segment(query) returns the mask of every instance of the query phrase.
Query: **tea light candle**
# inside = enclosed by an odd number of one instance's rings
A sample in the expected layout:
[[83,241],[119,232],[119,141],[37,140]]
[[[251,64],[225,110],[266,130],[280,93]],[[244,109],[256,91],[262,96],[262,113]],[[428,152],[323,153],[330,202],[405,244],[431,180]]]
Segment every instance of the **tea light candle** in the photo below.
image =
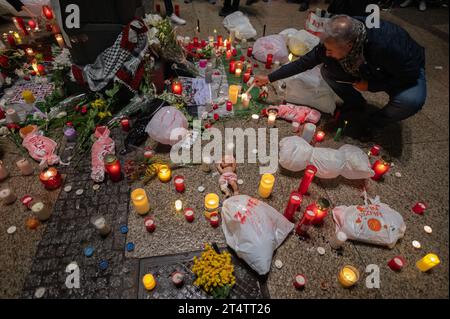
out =
[[308,235],[307,233],[309,228],[310,228],[315,217],[315,215],[314,211],[310,210],[306,210],[303,215],[302,218],[297,225],[295,231],[298,236],[303,237],[307,237]]
[[294,279],[294,280],[293,284],[296,289],[300,289],[299,290],[304,288],[306,284],[306,278],[305,276],[301,274],[297,274]]
[[57,34],[56,33],[55,38],[60,48],[64,48],[65,46],[65,44],[62,34]]
[[217,194],[213,193],[210,193],[205,196],[204,204],[205,208],[205,216],[208,220],[213,214],[218,214],[219,201],[219,197]]
[[425,272],[433,268],[439,264],[440,264],[440,262],[439,257],[435,254],[429,253],[431,254],[428,254],[418,261],[417,260],[416,266],[420,271]]
[[149,291],[153,290],[156,286],[156,281],[153,275],[151,274],[147,274],[143,277],[142,281],[145,289]]
[[390,168],[390,164],[387,162],[382,158],[383,159],[378,160],[373,164],[372,168],[375,172],[375,174],[372,178],[372,180],[378,181],[379,180],[383,177],[382,176],[388,172]]
[[235,85],[230,85],[229,88],[229,99],[233,105],[237,104],[238,100],[238,97],[240,89],[239,86]]
[[274,126],[275,124],[275,123],[278,113],[279,112],[275,109],[270,109],[267,111],[268,117],[268,125],[270,126]]
[[111,231],[111,226],[109,225],[104,217],[96,217],[95,219],[94,217],[93,223],[95,227],[99,233],[102,237],[106,237]]
[[306,123],[304,126],[303,130],[302,137],[306,142],[310,143],[312,140],[315,134],[316,129],[316,125],[311,123]]
[[139,189],[135,189],[131,194],[131,197],[134,207],[136,211],[139,215],[144,215],[148,213],[150,209],[150,207],[148,199],[145,190],[141,188],[137,188]]
[[172,81],[172,93],[176,95],[182,95],[182,85],[180,81],[176,80]]
[[27,104],[33,104],[35,101],[36,100],[32,92],[28,90],[25,90],[22,92],[22,96],[23,98]]
[[249,106],[251,96],[245,93],[244,92],[241,96],[241,101],[244,108],[248,108]]
[[405,262],[404,258],[400,256],[396,256],[388,262],[388,267],[395,271],[399,271],[404,267],[405,263]]
[[3,164],[3,163],[0,159],[0,181],[2,181],[7,178],[9,174],[4,165]]
[[326,134],[324,133],[326,132],[321,131],[317,132],[317,133],[315,137],[315,142],[319,143],[323,141],[325,137]]
[[4,189],[0,191],[0,202],[3,202],[3,204],[8,205],[9,205],[15,202],[17,198],[17,196],[9,189]]
[[236,68],[235,72],[235,76],[239,78],[240,77],[242,73],[242,69],[238,68]]
[[156,225],[154,219],[150,217],[146,217],[144,220],[144,224],[146,228],[147,231],[151,233],[155,231],[156,227]]
[[129,132],[130,128],[130,120],[128,118],[124,118],[120,120],[120,124],[123,131],[125,132]]
[[337,250],[341,248],[347,240],[348,239],[346,234],[344,232],[340,231],[339,231],[335,234],[334,238],[333,236],[329,242],[331,247],[331,248]]
[[412,242],[412,246],[417,249],[420,249],[421,247],[421,243],[419,241],[415,240]]
[[432,228],[429,226],[424,226],[424,230],[427,234],[431,234],[432,232]]
[[220,220],[218,215],[217,214],[210,216],[210,223],[213,228],[217,228],[219,226],[219,222]]
[[353,286],[358,282],[359,278],[359,271],[354,267],[349,265],[345,265],[340,271],[338,277],[339,281],[343,287],[348,288]]
[[40,221],[45,221],[49,219],[51,215],[51,210],[49,205],[45,205],[42,201],[36,201],[38,202],[34,202],[31,207],[31,210],[36,216]]
[[211,171],[212,159],[212,158],[208,156],[204,156],[202,159],[202,161],[201,170],[206,173],[209,173]]
[[309,208],[315,212],[315,218],[312,222],[313,225],[319,225],[323,224],[325,218],[328,214],[329,206],[330,208],[330,203],[327,199],[323,198],[320,198],[317,202],[310,205]]
[[177,192],[182,193],[185,191],[185,180],[183,176],[181,176],[177,175],[179,176],[175,176],[174,181],[175,188]]
[[181,212],[183,209],[183,204],[181,200],[176,200],[175,203],[175,208],[176,212]]
[[15,110],[11,108],[8,108],[6,112],[6,119],[8,123],[16,123],[16,124],[21,122],[21,120],[19,116]]
[[260,119],[258,118],[260,118],[258,114],[252,114],[252,119],[256,121]]
[[265,174],[263,175],[262,175],[260,183],[258,192],[261,197],[264,198],[268,198],[271,194],[274,186],[275,178],[272,174]]
[[158,178],[159,178],[161,182],[169,182],[171,179],[171,170],[168,165],[161,165],[158,171]]
[[113,182],[117,182],[121,180],[122,178],[121,170],[121,166],[120,162],[116,156],[112,154],[107,154],[104,158],[104,160],[105,170],[110,178]]
[[41,172],[39,177],[41,182],[45,187],[48,190],[52,190],[56,189],[60,187],[62,183],[62,179],[60,174],[56,168],[52,167],[49,168]]
[[16,164],[20,171],[22,175],[27,176],[33,174],[34,170],[34,169],[30,163],[27,159],[22,159],[18,161],[17,160]]
[[266,60],[266,64],[265,65],[266,69],[270,69],[272,66],[273,56],[274,55],[269,53],[267,56]]
[[309,187],[317,172],[317,168],[313,165],[308,165],[305,170],[305,172],[301,182],[299,186],[298,192],[302,195],[305,195],[308,191]]
[[295,213],[301,204],[302,202],[302,197],[298,192],[294,191],[295,192],[291,192],[287,207],[286,208],[284,212],[284,214],[285,218],[292,222],[294,218]]
[[187,222],[192,223],[194,220],[194,213],[193,209],[189,208],[186,208],[184,212],[184,215]]

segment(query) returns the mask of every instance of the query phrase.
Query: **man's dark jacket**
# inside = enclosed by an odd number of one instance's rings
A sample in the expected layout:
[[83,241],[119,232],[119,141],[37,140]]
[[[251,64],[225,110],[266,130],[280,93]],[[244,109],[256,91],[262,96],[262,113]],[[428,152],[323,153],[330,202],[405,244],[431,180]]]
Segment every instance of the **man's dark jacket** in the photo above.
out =
[[[282,67],[269,75],[270,83],[305,71],[323,63],[329,75],[335,80],[349,81],[364,80],[368,81],[369,87],[369,91],[374,92],[383,91],[392,92],[408,88],[414,85],[419,77],[420,69],[425,67],[425,55],[424,48],[414,41],[404,29],[392,23],[385,21],[380,21],[380,28],[367,28],[367,39],[364,49],[364,53],[365,63],[360,66],[360,72],[361,78],[356,78],[345,72],[338,61],[332,58],[326,57],[325,48],[322,42],[314,48],[307,54],[296,61],[288,64]],[[364,23],[366,18],[361,17],[354,17]]]

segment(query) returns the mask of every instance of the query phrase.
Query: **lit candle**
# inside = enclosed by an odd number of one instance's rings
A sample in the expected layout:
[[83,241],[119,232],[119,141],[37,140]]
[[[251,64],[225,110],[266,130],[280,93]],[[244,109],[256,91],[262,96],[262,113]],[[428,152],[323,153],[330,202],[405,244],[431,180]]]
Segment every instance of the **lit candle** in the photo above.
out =
[[233,105],[237,104],[238,100],[239,90],[240,92],[240,87],[236,85],[230,85],[229,88],[229,99]]
[[305,172],[301,182],[299,186],[298,192],[302,195],[303,195],[307,194],[309,187],[314,177],[317,172],[317,168],[313,165],[308,165],[305,170]]
[[253,114],[252,117],[252,119],[258,121],[259,119],[260,118],[258,114]]
[[25,35],[28,35],[28,31],[26,30],[24,22],[22,18],[20,17],[13,17],[13,19],[12,19],[17,29]]
[[306,284],[306,278],[305,276],[301,274],[297,274],[294,279],[294,283],[293,284],[296,289],[300,289],[299,290],[304,288]]
[[268,125],[270,126],[274,126],[275,124],[275,123],[278,113],[279,112],[275,109],[270,109],[267,111],[268,117]]
[[172,93],[177,95],[181,95],[182,93],[182,85],[180,81],[174,80],[172,83]]
[[179,176],[179,175],[174,177],[174,182],[175,188],[177,192],[182,193],[185,191],[185,180],[183,176]]
[[219,215],[217,214],[215,214],[210,217],[210,223],[213,228],[217,228],[219,225],[219,220],[220,222]]
[[426,206],[423,202],[419,202],[415,204],[412,208],[413,212],[417,214],[422,215],[424,212],[426,208]]
[[227,40],[229,41],[226,40],[226,49],[227,51],[231,51],[231,45],[232,45],[231,41]]
[[313,225],[319,225],[323,224],[324,220],[328,214],[328,211],[330,207],[330,203],[327,199],[321,198],[320,198],[317,202],[310,205],[308,209],[312,209],[315,213],[315,218],[312,222]]
[[45,205],[42,201],[33,202],[33,203],[31,207],[31,210],[36,216],[40,221],[45,221],[49,219],[51,215],[51,210],[49,205]]
[[293,222],[295,214],[295,213],[301,204],[302,202],[302,197],[298,192],[294,191],[290,195],[289,201],[284,213],[285,218],[292,222]]
[[104,158],[104,160],[105,170],[110,178],[113,182],[117,182],[121,180],[122,178],[121,170],[121,166],[120,162],[116,156],[112,154],[107,154]]
[[263,176],[262,174],[261,180],[259,185],[259,189],[258,191],[259,195],[263,198],[268,198],[271,194],[274,186],[275,178],[272,174],[264,174]]
[[17,198],[17,196],[9,189],[4,189],[0,191],[0,202],[3,202],[4,205],[9,205],[13,203],[14,203]]
[[236,64],[234,60],[231,60],[229,64],[229,72],[230,74],[234,74],[236,70]]
[[270,69],[272,65],[273,58],[273,54],[268,53],[270,54],[267,55],[266,62],[266,66],[265,64],[266,69]]
[[227,50],[226,53],[226,60],[230,60],[232,56],[232,54],[231,50]]
[[390,164],[387,162],[382,158],[383,159],[378,160],[373,164],[372,168],[375,172],[375,175],[371,179],[377,181],[381,179],[383,175],[387,173],[390,167]]
[[21,43],[22,45],[22,39],[19,33],[18,32],[14,32],[13,34],[16,44],[20,45]]
[[37,62],[35,61],[33,61],[32,64],[33,71],[38,75],[39,75],[39,71]]
[[345,265],[340,271],[338,277],[339,281],[343,287],[348,288],[354,285],[358,282],[359,278],[359,271],[354,267],[349,265]]
[[6,116],[7,122],[12,123],[16,123],[16,124],[21,122],[21,120],[19,116],[15,110],[11,108],[6,110]]
[[176,200],[175,203],[175,209],[177,213],[178,211],[178,213],[182,211],[183,209],[183,204],[181,200]]
[[292,62],[293,58],[293,54],[291,52],[288,57],[289,62]]
[[243,82],[246,83],[248,82],[251,76],[251,73],[249,72],[245,72],[243,78]]
[[219,47],[222,47],[223,45],[223,37],[220,35],[218,35],[217,38],[217,42]]
[[251,47],[250,46],[247,50],[247,57],[252,57],[253,48]]
[[49,168],[41,172],[39,177],[41,182],[45,187],[48,190],[52,190],[56,189],[60,187],[62,183],[62,179],[60,174],[56,168],[52,167]]
[[321,131],[317,132],[317,133],[315,137],[315,142],[319,143],[323,141],[325,137],[326,134],[324,133],[326,132]]
[[144,226],[145,226],[147,231],[151,233],[155,231],[156,227],[156,225],[154,219],[151,217],[146,217],[144,220]]
[[150,209],[150,207],[148,199],[145,190],[141,188],[137,188],[139,189],[135,189],[131,194],[131,197],[134,207],[136,211],[139,215],[144,215],[148,213]]
[[34,169],[30,163],[27,159],[22,159],[18,161],[17,160],[16,164],[20,171],[22,175],[27,176],[33,174],[34,170]]
[[122,118],[120,122],[122,130],[126,132],[128,132],[130,129],[130,120],[127,118]]
[[63,38],[62,34],[57,34],[56,33],[55,38],[60,48],[64,48],[65,46],[64,38]]
[[33,57],[34,52],[35,51],[31,48],[27,48],[26,51],[27,55],[31,57],[32,55]]
[[231,112],[233,108],[233,106],[232,102],[228,100],[226,103],[226,110],[229,112]]
[[218,214],[219,201],[219,197],[217,194],[213,193],[210,193],[205,196],[204,204],[205,208],[205,216],[208,220],[212,215],[217,214]]
[[153,275],[151,274],[147,274],[143,277],[142,281],[145,289],[149,291],[153,290],[156,286],[156,281]]
[[341,249],[344,244],[347,240],[348,239],[346,234],[344,232],[340,231],[338,231],[335,235],[335,236],[331,238],[329,242],[331,247],[331,248],[336,250]]
[[208,39],[210,46],[213,46],[214,44],[214,36],[209,36]]
[[171,179],[171,170],[168,165],[162,165],[159,167],[158,174],[158,178],[159,178],[161,182],[169,182]]
[[42,10],[43,14],[46,19],[51,20],[53,19],[53,13],[51,9],[48,5],[44,5],[43,7],[42,5]]
[[395,271],[399,271],[404,267],[405,263],[405,262],[404,258],[400,256],[396,256],[388,262],[388,267]]
[[242,73],[242,69],[238,68],[236,68],[235,72],[235,76],[239,78],[240,77]]
[[3,163],[0,159],[0,181],[2,181],[7,178],[9,174],[4,165],[3,164]]
[[109,225],[104,217],[96,217],[93,219],[93,223],[95,227],[99,233],[102,237],[106,237],[111,231],[111,226]]
[[298,236],[306,238],[308,235],[307,233],[309,228],[310,228],[315,217],[315,215],[314,211],[310,210],[306,210],[303,215],[301,219],[298,223],[296,227],[295,231]]
[[381,150],[381,146],[377,145],[374,145],[370,150],[368,153],[369,156],[378,156]]
[[439,257],[435,254],[429,253],[431,254],[428,254],[418,261],[417,260],[416,266],[420,271],[425,272],[431,269],[436,266],[440,263]]
[[315,134],[316,129],[316,125],[311,123],[306,123],[304,126],[303,130],[302,137],[307,143],[310,143],[312,140]]
[[208,173],[211,171],[211,167],[212,161],[211,157],[207,156],[204,156],[202,159],[202,163],[201,168],[203,172]]
[[34,103],[36,99],[35,98],[32,91],[28,90],[25,90],[22,92],[22,96],[25,102],[25,103],[29,104],[33,104]]
[[29,27],[33,30],[35,30],[37,26],[36,22],[32,19],[28,21],[28,23]]
[[248,108],[249,106],[250,101],[251,97],[252,96],[245,93],[244,92],[241,96],[241,101],[244,108]]
[[184,212],[184,215],[187,222],[192,223],[194,220],[194,213],[193,209],[189,208],[186,208]]

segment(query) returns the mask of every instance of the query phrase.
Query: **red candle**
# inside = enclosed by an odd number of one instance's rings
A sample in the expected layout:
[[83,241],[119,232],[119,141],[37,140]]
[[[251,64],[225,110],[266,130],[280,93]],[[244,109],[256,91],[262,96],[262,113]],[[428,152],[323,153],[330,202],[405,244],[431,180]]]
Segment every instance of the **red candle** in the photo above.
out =
[[227,101],[226,104],[226,110],[230,112],[232,111],[232,103],[231,101]]
[[330,205],[329,201],[323,198],[320,198],[317,202],[310,205],[305,209],[309,210],[313,210],[315,214],[315,218],[312,222],[313,225],[319,225],[323,224],[324,218],[328,215],[328,211],[330,207]]
[[236,48],[232,48],[231,52],[232,50],[232,56],[237,56],[237,52]]
[[40,63],[37,67],[38,73],[40,75],[45,75],[45,67],[41,64]]
[[203,48],[207,45],[206,40],[202,40],[201,43],[201,47]]
[[272,65],[273,58],[273,54],[270,54],[270,52],[267,56],[266,63],[265,67],[267,68],[265,69],[270,69]]
[[156,6],[156,12],[159,13],[161,12],[161,7],[159,3],[157,3]]
[[189,208],[186,208],[184,213],[185,219],[186,217],[187,222],[192,223],[194,220],[194,213],[193,209]]
[[315,141],[319,143],[323,141],[325,137],[325,133],[323,131],[319,131],[319,133],[318,131],[315,137]]
[[314,177],[317,172],[317,168],[313,165],[308,165],[306,168],[304,175],[301,182],[299,186],[298,192],[302,195],[304,195],[306,194],[311,183],[314,178]]
[[144,220],[144,224],[146,228],[147,231],[151,233],[155,231],[156,227],[155,222],[152,217],[146,217]]
[[179,16],[177,17],[181,17],[180,14],[180,6],[176,4],[174,7],[174,11],[175,15]]
[[213,228],[217,228],[219,225],[219,217],[217,214],[210,217],[210,223]]
[[179,175],[174,177],[174,182],[175,188],[177,192],[182,193],[185,191],[185,180],[183,176],[179,176]]
[[247,73],[244,73],[243,80],[244,83],[247,83],[249,80],[251,76],[252,75],[248,72],[245,72]]
[[53,19],[53,13],[50,7],[46,5],[45,4],[42,8],[43,14],[45,17],[46,18],[49,20]]
[[252,57],[253,48],[251,47],[250,46],[247,50],[247,57]]
[[242,55],[240,58],[240,61],[243,62],[245,61],[245,56]]
[[130,122],[128,118],[123,118],[120,122],[121,126],[123,131],[128,132],[130,129]]
[[105,170],[113,182],[117,182],[121,180],[122,176],[121,171],[121,166],[120,162],[115,155],[111,154],[109,154],[104,157]]
[[310,228],[315,217],[315,215],[314,211],[310,210],[307,209],[303,215],[302,219],[299,222],[296,227],[296,234],[302,237],[308,237],[307,232],[309,228]]
[[229,41],[227,41],[226,46],[226,50],[231,50],[231,42]]
[[296,289],[303,289],[305,287],[306,283],[306,278],[305,276],[301,274],[297,274],[294,279],[294,283],[293,284]]
[[379,159],[381,160],[377,160],[373,165],[372,168],[375,172],[375,175],[371,178],[374,180],[380,180],[383,175],[388,172],[389,168],[390,168],[390,164],[385,161],[384,159]]
[[378,156],[381,149],[381,146],[377,145],[374,145],[369,152],[369,156]]
[[234,74],[236,69],[236,64],[234,60],[231,60],[229,64],[229,72],[230,74]]
[[223,46],[223,37],[219,35],[217,37],[217,42],[219,47]]
[[193,43],[194,47],[198,47],[199,46],[199,42],[198,37],[194,37],[193,39]]
[[226,60],[230,60],[232,55],[230,50],[227,50],[226,53]]
[[292,222],[294,219],[295,213],[301,204],[302,202],[302,197],[298,192],[294,191],[290,195],[289,201],[284,213],[284,215],[288,220]]
[[13,35],[9,34],[7,36],[7,40],[9,44],[12,48],[15,48],[16,47],[16,43]]
[[37,24],[36,23],[34,20],[29,20],[28,23],[29,27],[33,30],[36,29]]
[[424,212],[426,208],[426,206],[423,202],[419,202],[415,204],[412,208],[412,209],[414,213],[422,215]]
[[180,82],[176,80],[175,79],[172,83],[172,93],[177,95],[181,95],[182,93],[182,86],[181,82]]
[[39,177],[41,182],[45,187],[45,188],[49,190],[53,190],[58,188],[60,187],[62,183],[62,179],[60,174],[55,167],[51,167],[41,172],[40,177]]
[[404,267],[405,263],[406,263],[404,258],[400,256],[396,256],[388,262],[388,266],[393,270],[395,271],[399,271]]
[[18,30],[22,32],[24,35],[28,35],[29,34],[25,27],[25,24],[22,18],[20,17],[14,17],[13,20]]

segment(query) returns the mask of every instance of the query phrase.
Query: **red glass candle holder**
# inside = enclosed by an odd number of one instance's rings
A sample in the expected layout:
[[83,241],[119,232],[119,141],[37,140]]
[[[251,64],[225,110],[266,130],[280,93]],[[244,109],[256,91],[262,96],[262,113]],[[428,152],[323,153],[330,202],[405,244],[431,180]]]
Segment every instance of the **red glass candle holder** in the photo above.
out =
[[186,208],[184,212],[184,215],[187,222],[191,223],[193,222],[195,218],[194,216],[194,212],[192,208]]
[[43,6],[42,7],[42,11],[45,18],[49,20],[52,20],[54,16],[53,15],[52,9],[49,6],[45,5]]
[[193,43],[194,47],[198,47],[199,45],[199,41],[198,37],[194,37],[193,39]]
[[320,131],[318,133],[317,131],[315,138],[315,142],[319,143],[323,141],[324,139],[326,134],[324,133],[326,132]]
[[244,73],[243,78],[243,82],[246,83],[250,80],[251,74],[249,72],[245,72],[247,73]]
[[315,218],[312,222],[313,225],[322,225],[328,213],[330,207],[330,203],[327,199],[321,198],[315,203],[314,203],[307,207],[307,210],[313,210],[315,214]]
[[172,93],[177,95],[181,95],[182,93],[182,85],[180,81],[176,80],[175,79],[172,83]]
[[232,111],[233,107],[233,105],[231,101],[227,101],[226,104],[226,110],[230,112]]
[[273,54],[270,54],[270,52],[267,56],[266,63],[265,67],[267,68],[265,69],[271,69],[272,64],[273,60]]
[[227,50],[226,53],[226,60],[230,60],[232,56],[231,50]]
[[126,132],[128,132],[130,129],[130,120],[127,118],[122,118],[120,122],[122,130]]
[[404,258],[400,256],[396,256],[388,262],[388,267],[395,271],[399,271],[403,268],[406,263]]
[[426,207],[425,203],[421,202],[419,202],[415,204],[412,208],[413,212],[417,214],[422,215],[424,212],[426,208]]
[[115,155],[111,154],[109,154],[104,157],[105,170],[110,178],[113,182],[117,182],[121,180],[122,176],[121,171],[121,166],[120,162]]
[[222,47],[223,45],[223,37],[219,35],[217,37],[217,43],[219,47]]
[[182,193],[185,191],[185,180],[183,176],[182,176],[179,175],[174,177],[174,182],[175,188],[177,192]]
[[48,190],[52,190],[56,189],[60,187],[62,183],[62,178],[60,174],[56,168],[52,167],[49,168],[41,172],[39,177],[41,182],[45,187]]
[[253,49],[254,48],[250,47],[247,49],[247,57],[252,57]]
[[305,276],[301,274],[297,274],[294,279],[294,280],[293,284],[296,289],[300,289],[299,290],[304,288],[306,284],[306,278]]
[[35,20],[32,19],[28,21],[28,24],[31,29],[31,30],[35,30],[37,25],[35,21]]
[[381,146],[379,145],[374,145],[370,150],[368,155],[371,156],[378,156],[381,150]]
[[231,41],[227,41],[226,46],[226,50],[230,50],[231,52]]
[[235,56],[233,57],[237,56],[237,49],[236,48],[232,48],[231,50],[232,54],[232,56]]
[[8,34],[7,37],[7,41],[9,45],[13,48],[17,47],[16,46],[16,42],[14,36],[10,34]]
[[312,223],[312,222],[315,218],[315,214],[313,210],[309,210],[307,209],[303,215],[302,219],[299,222],[296,227],[295,231],[298,236],[303,237],[308,237],[307,230],[311,227]]
[[373,164],[372,168],[375,172],[375,175],[371,178],[376,181],[377,181],[381,179],[389,170],[390,169],[390,165],[386,160],[382,158],[383,159],[378,160]]
[[309,187],[317,172],[317,168],[313,165],[308,165],[305,170],[305,172],[301,182],[299,186],[298,192],[303,196],[303,195],[307,194]]
[[155,231],[156,227],[156,225],[154,219],[151,217],[146,217],[144,220],[144,224],[146,228],[147,231],[151,233]]
[[292,222],[294,219],[295,213],[301,204],[302,202],[302,197],[299,192],[293,191],[290,195],[289,201],[284,213],[284,215],[288,220]]
[[236,66],[236,62],[233,60],[231,60],[229,64],[229,73],[231,74],[235,74]]
[[215,214],[210,217],[210,224],[213,228],[217,228],[219,226],[220,222],[220,220],[219,215]]

